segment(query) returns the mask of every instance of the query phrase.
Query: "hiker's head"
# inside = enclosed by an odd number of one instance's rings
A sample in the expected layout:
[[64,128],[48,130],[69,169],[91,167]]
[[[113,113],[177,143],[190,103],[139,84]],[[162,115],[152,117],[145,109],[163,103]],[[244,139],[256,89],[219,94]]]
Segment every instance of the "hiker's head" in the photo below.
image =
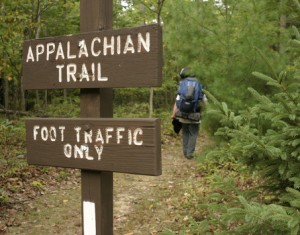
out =
[[183,79],[189,77],[193,77],[195,76],[192,71],[189,67],[186,67],[182,68],[179,74],[180,78]]

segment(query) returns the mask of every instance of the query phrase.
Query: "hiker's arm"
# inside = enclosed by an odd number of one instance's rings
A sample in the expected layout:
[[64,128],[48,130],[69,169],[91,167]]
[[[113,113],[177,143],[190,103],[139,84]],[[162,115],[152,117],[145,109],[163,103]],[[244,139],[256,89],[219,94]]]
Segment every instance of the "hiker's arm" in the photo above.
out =
[[177,108],[176,103],[175,101],[173,108],[172,117],[173,119],[176,118],[176,112]]
[[208,100],[205,94],[203,94],[202,101],[204,103],[206,103]]

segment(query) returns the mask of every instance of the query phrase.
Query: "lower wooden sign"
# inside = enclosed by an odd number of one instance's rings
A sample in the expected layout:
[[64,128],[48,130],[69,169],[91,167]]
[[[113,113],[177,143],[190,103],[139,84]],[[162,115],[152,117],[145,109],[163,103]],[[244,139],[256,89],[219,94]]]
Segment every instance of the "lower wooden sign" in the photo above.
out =
[[26,120],[27,159],[29,164],[38,165],[63,167],[102,171],[108,171],[147,175],[161,175],[161,150],[160,119],[127,119],[105,118],[82,118],[74,119],[58,118],[54,119],[34,118]]

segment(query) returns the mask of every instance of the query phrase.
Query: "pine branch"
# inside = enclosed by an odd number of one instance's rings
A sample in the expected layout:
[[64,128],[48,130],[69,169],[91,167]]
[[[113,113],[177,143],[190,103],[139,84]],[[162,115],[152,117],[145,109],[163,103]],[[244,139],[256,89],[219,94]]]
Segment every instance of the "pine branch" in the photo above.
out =
[[262,52],[259,48],[255,47],[254,48],[259,54],[261,56],[268,66],[274,77],[278,80],[278,76],[276,72],[270,62],[267,58]]

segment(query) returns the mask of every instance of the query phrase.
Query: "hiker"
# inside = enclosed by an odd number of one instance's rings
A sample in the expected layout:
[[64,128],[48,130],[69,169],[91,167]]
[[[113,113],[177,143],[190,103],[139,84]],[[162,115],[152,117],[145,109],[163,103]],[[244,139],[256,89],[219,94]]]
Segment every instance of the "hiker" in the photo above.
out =
[[202,92],[202,87],[200,83],[197,78],[193,74],[189,68],[183,68],[180,72],[180,76],[181,80],[179,85],[175,103],[173,109],[172,115],[174,128],[178,134],[181,128],[182,129],[182,133],[183,153],[185,158],[190,159],[194,158],[193,154],[194,154],[197,139],[199,130],[200,120],[200,111],[199,101],[207,102],[206,96]]

